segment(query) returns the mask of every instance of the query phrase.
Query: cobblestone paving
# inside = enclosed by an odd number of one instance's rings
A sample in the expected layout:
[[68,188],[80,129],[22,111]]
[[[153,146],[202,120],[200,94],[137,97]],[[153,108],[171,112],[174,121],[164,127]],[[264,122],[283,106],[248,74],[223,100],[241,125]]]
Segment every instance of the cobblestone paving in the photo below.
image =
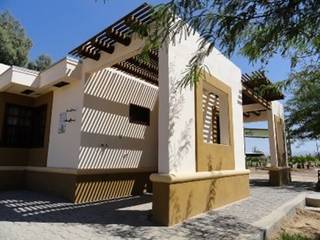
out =
[[298,187],[274,188],[264,186],[263,182],[252,183],[250,198],[224,208],[204,214],[173,227],[163,227],[155,225],[150,219],[151,213],[151,196],[142,196],[119,200],[77,205],[47,195],[26,191],[0,192],[0,240],[44,240],[48,239],[52,240],[113,239],[211,239],[261,239],[261,231],[250,224],[264,217],[287,201],[295,197],[309,185],[300,184]]

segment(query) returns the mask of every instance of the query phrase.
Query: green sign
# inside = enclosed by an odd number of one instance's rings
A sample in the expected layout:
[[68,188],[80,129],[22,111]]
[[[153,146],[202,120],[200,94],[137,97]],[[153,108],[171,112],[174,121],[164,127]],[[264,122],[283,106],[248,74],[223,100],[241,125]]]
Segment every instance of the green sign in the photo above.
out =
[[250,128],[245,128],[244,131],[244,136],[248,138],[269,138],[269,136],[268,129],[264,129]]

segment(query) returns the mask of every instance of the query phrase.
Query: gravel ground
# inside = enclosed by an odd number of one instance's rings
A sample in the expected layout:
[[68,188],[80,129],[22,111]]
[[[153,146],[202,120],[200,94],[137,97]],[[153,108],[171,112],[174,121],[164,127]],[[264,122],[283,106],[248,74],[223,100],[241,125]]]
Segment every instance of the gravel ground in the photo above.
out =
[[151,220],[152,196],[147,195],[118,200],[76,205],[54,197],[33,192],[23,191],[0,192],[0,240],[34,240],[39,239],[43,240],[50,239],[58,240],[63,239],[93,239],[97,240],[104,239],[228,239],[261,239],[261,231],[251,224],[266,216],[286,202],[309,188],[311,183],[294,182],[291,186],[278,188],[266,186],[266,179],[260,178],[251,181],[251,196],[247,199],[229,206],[203,214],[172,227],[163,227],[155,225]]

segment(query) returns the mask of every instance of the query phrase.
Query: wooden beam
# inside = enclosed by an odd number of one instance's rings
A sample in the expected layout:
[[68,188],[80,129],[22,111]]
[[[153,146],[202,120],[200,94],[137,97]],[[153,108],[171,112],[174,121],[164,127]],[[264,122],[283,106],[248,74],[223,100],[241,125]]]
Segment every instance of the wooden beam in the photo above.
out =
[[86,52],[88,51],[82,50],[78,53],[85,57],[93,59],[97,61],[99,60],[101,55],[99,54],[101,53]]
[[269,138],[269,133],[268,129],[251,128],[245,128],[244,131],[244,136],[248,138]]
[[243,105],[243,112],[261,111],[267,110],[266,109],[266,108],[260,104],[259,103],[255,103],[253,104]]
[[249,88],[247,88],[247,87],[243,85],[243,90],[242,90],[245,95],[255,101],[255,102],[259,103],[268,109],[271,109],[270,104],[270,103],[261,97],[255,94],[254,91]]
[[259,111],[255,111],[253,112],[256,116],[260,116],[261,114],[261,112]]
[[137,77],[142,79],[155,85],[158,85],[158,80],[157,76],[155,76],[142,69],[138,69],[138,68],[132,65],[131,65],[127,62],[122,62],[112,66],[122,71]]
[[111,54],[114,52],[115,48],[114,46],[110,45],[108,45],[106,46],[99,42],[95,41],[94,41],[90,43],[92,44],[92,46],[96,47],[94,48],[98,48],[98,49],[108,53]]
[[159,61],[158,52],[159,51],[151,51],[150,50],[149,57],[152,61],[157,62]]
[[146,70],[150,72],[155,75],[158,75],[158,67],[155,66],[151,63],[147,63],[140,60],[138,60],[135,58],[131,58],[125,61],[127,62],[138,67]]
[[125,24],[132,29],[132,30],[137,31],[137,29],[141,30],[142,28],[142,32],[139,32],[145,37],[149,36],[148,35],[148,32],[146,30],[147,26],[146,24],[135,17],[131,15],[126,18],[125,19]]
[[117,42],[118,42],[125,46],[129,46],[131,42],[131,38],[128,37],[113,29],[107,29],[106,31],[106,35],[110,38],[111,38]]
[[244,117],[250,117],[250,114],[248,113],[243,113]]
[[[77,57],[87,57],[87,52],[96,52],[95,50],[97,49],[108,52],[113,50],[108,48],[104,48],[104,43],[112,45],[115,41],[127,46],[132,42],[130,37],[133,31],[130,27],[126,25],[126,19],[133,15],[133,21],[140,24],[142,23],[146,25],[152,21],[152,17],[153,7],[145,3],[140,6],[125,16],[121,18],[105,29],[101,31],[82,44],[68,53]],[[86,52],[86,56],[82,54],[84,48]],[[96,46],[92,45],[95,44]]]

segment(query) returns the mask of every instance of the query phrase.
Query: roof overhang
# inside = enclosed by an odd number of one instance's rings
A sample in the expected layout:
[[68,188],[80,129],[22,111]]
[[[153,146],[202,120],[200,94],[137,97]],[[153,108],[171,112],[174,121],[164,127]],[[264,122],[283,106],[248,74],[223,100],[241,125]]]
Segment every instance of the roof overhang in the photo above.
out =
[[4,91],[13,85],[21,85],[26,87],[35,88],[38,86],[38,80],[39,72],[31,70],[24,68],[13,66],[11,66],[5,71],[0,75],[0,91]]
[[27,95],[32,97],[36,97],[52,90],[52,88],[62,86],[58,83],[62,83],[67,84],[74,79],[80,79],[81,75],[81,64],[79,60],[73,59],[67,57],[59,61],[46,70],[40,73],[39,72],[20,67],[12,66],[8,66],[7,69],[0,74],[0,92],[7,92],[16,94]]
[[73,58],[67,57],[59,61],[46,70],[40,73],[40,83],[39,87],[42,88],[51,87],[61,81],[71,82],[74,79],[80,79],[81,77],[81,61],[78,60]]

